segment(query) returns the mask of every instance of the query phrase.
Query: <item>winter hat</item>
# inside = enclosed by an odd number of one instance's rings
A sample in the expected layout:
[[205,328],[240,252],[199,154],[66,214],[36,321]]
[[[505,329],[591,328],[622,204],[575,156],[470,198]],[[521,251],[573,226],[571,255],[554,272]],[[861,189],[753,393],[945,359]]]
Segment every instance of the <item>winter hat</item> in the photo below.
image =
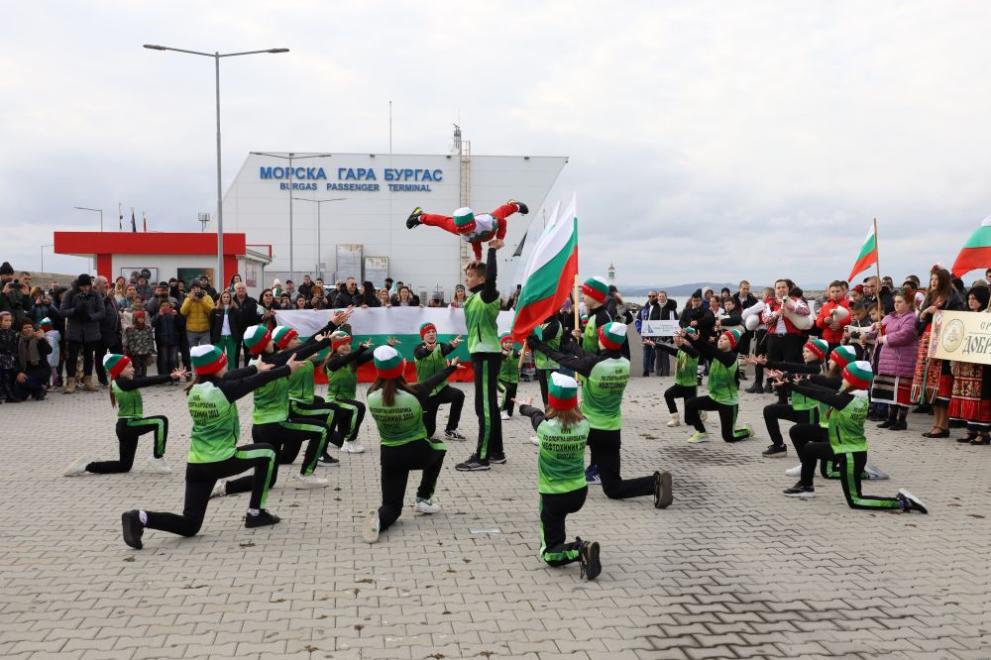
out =
[[40,321],[39,325],[40,329],[49,330],[53,329],[53,323],[50,318],[46,317]]
[[191,360],[194,372],[197,376],[214,374],[218,372],[227,365],[227,361],[226,354],[219,348],[213,345],[208,344],[191,347],[190,352]]
[[816,356],[820,361],[825,359],[829,350],[829,346],[827,342],[821,339],[813,338],[805,343],[804,348],[806,348],[816,355]]
[[866,390],[869,387],[874,377],[871,365],[868,361],[853,361],[843,368],[842,375],[844,381],[849,385],[850,389]]
[[336,352],[338,348],[344,344],[352,342],[352,336],[346,332],[338,330],[332,333],[331,338],[331,348],[332,352]]
[[509,343],[511,348],[514,343],[515,343],[512,336],[509,332],[502,332],[499,336],[500,345],[504,346],[505,344]]
[[245,330],[243,339],[243,343],[249,354],[254,355],[258,355],[262,353],[271,339],[271,334],[267,327],[260,325],[252,325]]
[[14,270],[11,265],[8,261],[4,261],[0,267],[0,275],[14,275]]
[[135,320],[140,319],[144,319],[147,313],[143,310],[137,310],[133,312],[132,317]]
[[84,286],[92,286],[92,280],[89,274],[83,273],[78,276],[77,281],[77,286],[81,287]]
[[291,341],[299,336],[298,332],[295,329],[288,326],[276,326],[272,334],[272,339],[275,343],[276,347],[280,350],[286,348]]
[[855,286],[852,289],[863,296],[864,288],[862,284],[859,284]]
[[569,410],[578,406],[578,398],[577,394],[578,388],[576,380],[571,377],[558,372],[553,372],[548,383],[548,407],[558,410]]
[[696,337],[700,334],[695,326],[688,326],[683,329],[684,333],[691,336]]
[[457,232],[462,234],[471,232],[475,226],[475,217],[471,208],[463,207],[454,211],[453,219]]
[[111,353],[104,356],[102,362],[104,368],[109,374],[111,379],[117,379],[125,368],[132,362],[129,357],[119,354]]
[[604,303],[609,294],[609,285],[602,277],[595,276],[586,280],[581,289],[582,294],[586,295],[599,303]]
[[855,349],[853,347],[846,345],[835,348],[830,355],[830,359],[834,361],[841,369],[851,363],[856,361],[857,357]]
[[433,331],[436,333],[437,330],[435,325],[430,322],[423,322],[419,327],[419,334],[422,340],[428,331]]
[[376,369],[378,377],[384,379],[394,379],[399,377],[403,374],[405,362],[399,354],[393,347],[387,345],[378,347],[374,350],[373,357],[374,365]]
[[981,311],[986,310],[989,304],[989,299],[991,299],[991,290],[988,286],[978,285],[971,288],[967,295],[973,295],[978,301],[980,305]]
[[730,343],[731,349],[736,347],[739,341],[742,336],[742,331],[737,328],[733,328],[722,333],[722,335],[728,339]]
[[601,347],[607,350],[619,350],[622,346],[626,338],[627,330],[627,325],[619,322],[611,322],[601,326],[598,330],[598,341]]
[[691,295],[692,300],[693,299],[701,299],[702,297],[702,290],[699,288],[694,291]]

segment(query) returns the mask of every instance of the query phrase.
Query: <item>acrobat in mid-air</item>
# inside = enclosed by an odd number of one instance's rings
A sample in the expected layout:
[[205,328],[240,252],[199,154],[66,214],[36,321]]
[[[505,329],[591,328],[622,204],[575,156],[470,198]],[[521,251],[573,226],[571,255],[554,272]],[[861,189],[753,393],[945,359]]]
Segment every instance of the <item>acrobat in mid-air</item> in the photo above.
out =
[[470,208],[465,207],[457,209],[452,216],[425,213],[421,207],[416,207],[406,220],[407,229],[412,229],[422,224],[442,228],[448,232],[459,236],[472,245],[475,260],[480,262],[482,254],[481,244],[495,239],[504,240],[507,229],[507,218],[517,212],[523,215],[528,214],[529,210],[526,204],[514,200],[510,200],[490,213],[476,215]]

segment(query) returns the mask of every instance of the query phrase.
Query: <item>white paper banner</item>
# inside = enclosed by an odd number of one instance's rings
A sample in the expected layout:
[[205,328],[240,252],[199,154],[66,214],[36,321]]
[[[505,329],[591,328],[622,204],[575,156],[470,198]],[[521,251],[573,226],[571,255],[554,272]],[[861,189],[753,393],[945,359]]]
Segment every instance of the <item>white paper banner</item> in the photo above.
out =
[[[349,321],[354,335],[418,335],[420,324],[430,322],[436,326],[439,335],[457,335],[466,333],[466,328],[463,308],[381,307],[379,308],[356,308]],[[340,310],[276,310],[276,320],[279,325],[287,325],[297,330],[301,336],[308,337],[313,335],[327,324],[334,313]],[[509,311],[501,311],[498,316],[497,323],[500,333],[510,330],[515,312]]]
[[648,337],[654,336],[667,337],[674,336],[680,328],[678,320],[644,320],[641,326],[641,336]]

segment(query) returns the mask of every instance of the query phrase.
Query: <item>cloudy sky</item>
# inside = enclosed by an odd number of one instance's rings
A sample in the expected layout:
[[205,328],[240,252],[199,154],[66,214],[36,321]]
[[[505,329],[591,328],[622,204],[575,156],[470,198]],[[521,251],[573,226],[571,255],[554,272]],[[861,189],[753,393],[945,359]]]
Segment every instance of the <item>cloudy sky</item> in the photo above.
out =
[[[97,215],[72,210],[73,205],[104,207],[108,225],[116,223],[117,201],[147,212],[155,229],[197,230],[196,212],[214,208],[213,64],[205,58],[143,50],[142,42],[221,52],[287,46],[292,53],[226,60],[222,72],[225,188],[249,150],[387,151],[387,102],[394,103],[394,151],[440,153],[449,149],[451,123],[460,121],[475,153],[569,155],[571,159],[551,196],[579,198],[584,272],[600,271],[615,260],[620,283],[672,284],[703,279],[768,281],[783,274],[810,285],[846,276],[873,216],[879,217],[882,270],[898,278],[940,262],[950,265],[963,242],[991,210],[991,39],[991,4],[984,2],[439,2],[240,2],[31,2],[6,5],[0,55],[0,221],[4,236],[0,256],[20,268],[35,269],[54,228],[97,228]],[[46,252],[46,269],[78,273],[87,262]]]

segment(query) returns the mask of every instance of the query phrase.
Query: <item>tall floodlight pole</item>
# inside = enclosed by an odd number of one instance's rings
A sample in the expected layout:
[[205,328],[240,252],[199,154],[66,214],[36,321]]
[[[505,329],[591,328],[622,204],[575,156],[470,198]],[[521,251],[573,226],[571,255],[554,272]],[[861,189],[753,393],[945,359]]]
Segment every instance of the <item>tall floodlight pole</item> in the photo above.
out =
[[321,208],[324,203],[340,201],[344,201],[346,198],[311,199],[299,197],[294,197],[295,200],[313,203],[317,204],[317,243],[315,276],[322,279],[323,275],[320,267],[321,261],[321,224]]
[[285,152],[281,153],[271,152],[250,152],[251,155],[256,155],[287,160],[288,164],[289,218],[289,241],[290,255],[289,264],[290,278],[295,278],[294,261],[294,246],[293,185],[294,169],[292,161],[316,158],[324,158],[331,157],[333,154],[325,153],[300,155],[293,152]]
[[220,58],[243,56],[257,54],[276,54],[289,52],[289,48],[278,48],[226,53],[215,52],[211,53],[151,44],[144,44],[143,48],[160,51],[170,51],[213,58],[215,63],[216,140],[217,212],[217,264],[214,279],[215,285],[222,281],[224,276],[223,267],[223,225],[222,202],[221,154],[220,85]]

